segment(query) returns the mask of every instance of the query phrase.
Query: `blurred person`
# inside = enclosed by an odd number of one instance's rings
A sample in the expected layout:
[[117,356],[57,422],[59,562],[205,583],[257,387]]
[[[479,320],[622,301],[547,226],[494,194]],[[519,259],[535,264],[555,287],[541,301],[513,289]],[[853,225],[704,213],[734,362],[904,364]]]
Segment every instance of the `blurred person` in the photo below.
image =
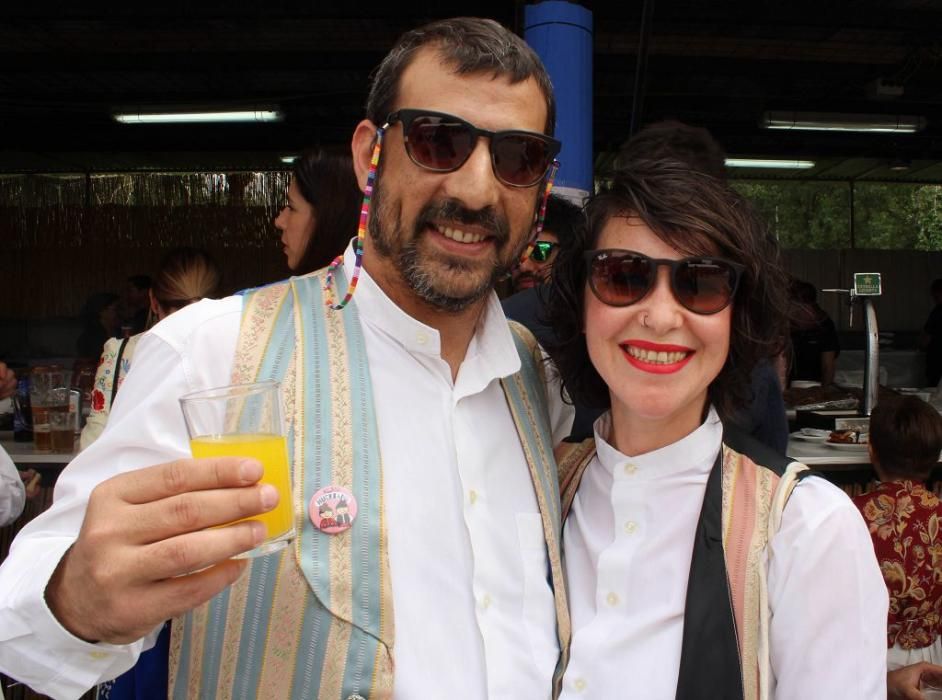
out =
[[27,495],[23,479],[12,460],[0,445],[0,528],[12,524],[21,514],[24,508]]
[[924,326],[921,340],[921,344],[926,354],[926,386],[937,387],[942,379],[942,277],[933,281],[930,287],[930,292],[934,305]]
[[887,626],[887,668],[892,670],[921,661],[942,664],[942,533],[939,526],[942,521],[942,501],[925,485],[932,471],[937,466],[942,448],[942,418],[936,409],[917,396],[882,399],[872,410],[869,429],[869,450],[871,460],[880,482],[874,490],[853,499],[867,523],[889,596],[889,610]]
[[791,336],[790,380],[808,380],[818,382],[826,386],[834,383],[836,359],[840,352],[840,342],[834,322],[817,302],[817,290],[813,284],[802,280],[793,279],[790,286],[790,293],[792,301],[790,338]]
[[548,279],[561,237],[569,236],[575,227],[580,225],[582,215],[581,208],[561,196],[552,194],[548,197],[544,226],[528,255],[524,255],[512,273],[512,286],[515,293],[544,284]]
[[[219,268],[207,252],[198,249],[183,247],[171,251],[162,258],[156,277],[147,291],[150,313],[159,321],[176,311],[203,298],[212,298],[218,293],[221,277]],[[137,345],[143,334],[140,333],[124,339],[110,339],[106,341],[98,365],[91,393],[91,406],[87,421],[80,436],[80,450],[84,449],[98,438],[106,424],[114,398],[129,370]]]
[[15,394],[17,385],[17,379],[14,371],[7,366],[4,362],[0,361],[0,400],[8,398]]
[[[358,182],[364,193],[362,228],[339,262],[325,270],[215,301],[205,300],[173,314],[144,336],[103,435],[63,471],[54,505],[20,532],[0,572],[0,668],[43,692],[70,696],[129,667],[168,617],[175,617],[169,691],[176,697],[416,697],[457,692],[462,698],[553,696],[568,653],[569,620],[559,544],[559,497],[552,445],[568,433],[572,413],[563,403],[530,332],[504,318],[494,288],[542,227],[539,215],[555,171],[555,105],[549,75],[526,42],[492,20],[455,17],[404,33],[372,76],[365,118],[355,127],[351,144]],[[277,553],[248,562],[231,558],[261,543],[266,529],[253,517],[276,508],[278,498],[257,461],[232,457],[192,459],[178,397],[208,387],[266,379],[283,381],[289,444],[293,445],[297,542]],[[335,535],[315,528],[309,490],[346,488],[358,506],[349,528]]]
[[305,152],[295,160],[285,206],[274,220],[274,225],[281,233],[281,241],[289,269],[299,275],[315,271],[327,266],[344,250],[357,233],[362,194],[358,185],[351,156],[347,153],[334,153],[324,149],[312,149]]
[[153,282],[149,275],[137,274],[127,278],[127,284],[125,294],[125,307],[126,317],[122,325],[129,327],[130,335],[138,334],[146,330],[151,306],[150,299],[150,292]]
[[548,310],[561,345],[552,352],[567,391],[579,402],[608,410],[595,424],[595,437],[579,445],[565,444],[559,449],[566,565],[574,637],[561,698],[633,696],[632,688],[650,698],[882,698],[886,691],[885,642],[886,594],[865,527],[851,501],[839,488],[738,430],[731,421],[750,402],[750,373],[757,362],[778,353],[787,323],[786,286],[777,251],[745,200],[723,183],[679,160],[634,161],[587,203],[587,232],[561,249],[555,265]]
[[120,298],[117,294],[110,292],[98,292],[88,297],[80,313],[83,329],[76,342],[76,357],[81,358],[96,358],[100,356],[104,343],[110,338],[114,338],[120,326],[119,305]]

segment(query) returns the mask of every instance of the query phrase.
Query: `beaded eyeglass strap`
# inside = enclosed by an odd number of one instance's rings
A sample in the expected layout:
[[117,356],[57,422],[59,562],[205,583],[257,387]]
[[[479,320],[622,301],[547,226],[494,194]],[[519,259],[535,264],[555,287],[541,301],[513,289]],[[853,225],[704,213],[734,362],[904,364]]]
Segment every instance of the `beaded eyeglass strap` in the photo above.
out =
[[376,140],[373,151],[362,203],[356,240],[354,244],[355,260],[354,270],[345,295],[340,302],[335,304],[332,289],[335,271],[343,264],[343,253],[337,256],[328,267],[324,285],[325,305],[334,310],[342,310],[352,298],[358,282],[362,266],[363,247],[367,229],[372,197],[382,145],[383,136],[388,124],[378,128],[376,132]]

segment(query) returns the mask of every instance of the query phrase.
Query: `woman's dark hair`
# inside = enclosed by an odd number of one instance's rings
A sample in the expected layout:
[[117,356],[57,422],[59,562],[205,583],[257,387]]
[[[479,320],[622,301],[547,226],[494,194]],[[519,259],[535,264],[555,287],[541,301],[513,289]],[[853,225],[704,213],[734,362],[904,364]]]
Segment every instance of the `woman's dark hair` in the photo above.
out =
[[336,256],[342,254],[349,242],[357,233],[362,193],[359,188],[350,154],[323,148],[316,148],[304,152],[294,163],[293,178],[300,194],[313,208],[315,225],[294,273],[300,275],[318,270],[330,264]]
[[895,477],[925,481],[938,461],[942,446],[942,417],[934,407],[914,395],[881,400],[874,408],[870,417],[869,438],[875,461],[886,474]]
[[401,36],[373,74],[366,106],[366,117],[377,126],[382,125],[390,113],[395,109],[402,75],[423,47],[433,46],[458,75],[490,72],[495,76],[506,77],[514,84],[533,77],[545,97],[547,113],[545,133],[552,135],[555,128],[555,99],[549,75],[537,54],[523,39],[493,20],[469,17],[457,17],[433,22],[405,33]]
[[686,255],[714,255],[745,266],[733,304],[729,354],[721,371],[708,388],[709,399],[723,418],[729,418],[751,402],[750,373],[760,360],[773,357],[781,351],[788,333],[786,279],[780,265],[778,247],[745,200],[718,179],[693,169],[683,161],[665,158],[660,160],[632,159],[631,167],[616,171],[586,206],[586,228],[578,232],[572,242],[562,244],[553,269],[547,316],[553,324],[557,345],[550,349],[566,388],[575,403],[597,408],[610,408],[609,389],[590,361],[583,331],[587,270],[582,252],[594,248],[601,233],[611,218],[636,216],[663,241]]

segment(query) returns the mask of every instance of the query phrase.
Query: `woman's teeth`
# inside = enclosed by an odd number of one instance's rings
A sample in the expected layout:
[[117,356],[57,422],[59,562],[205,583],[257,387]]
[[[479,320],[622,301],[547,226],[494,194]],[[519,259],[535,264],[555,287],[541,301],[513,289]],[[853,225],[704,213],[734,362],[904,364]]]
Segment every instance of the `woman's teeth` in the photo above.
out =
[[680,361],[687,356],[687,352],[671,352],[648,350],[628,345],[626,349],[629,355],[647,363],[658,364],[672,364]]
[[455,228],[443,227],[439,229],[443,236],[452,240],[462,243],[477,243],[485,239],[485,235],[467,232]]

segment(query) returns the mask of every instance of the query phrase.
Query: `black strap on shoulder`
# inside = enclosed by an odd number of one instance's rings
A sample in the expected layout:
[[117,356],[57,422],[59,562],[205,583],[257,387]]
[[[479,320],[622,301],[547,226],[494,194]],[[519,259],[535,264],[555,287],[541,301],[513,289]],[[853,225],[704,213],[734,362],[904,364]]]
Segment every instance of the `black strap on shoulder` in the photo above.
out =
[[702,508],[696,531],[686,598],[682,648],[676,696],[677,700],[743,700],[742,672],[731,597],[722,542],[722,449],[709,475]]
[[129,338],[124,338],[120,344],[116,358],[112,387],[109,405],[109,410],[114,402],[119,384],[119,377],[121,369],[121,362],[127,343],[128,345]]

